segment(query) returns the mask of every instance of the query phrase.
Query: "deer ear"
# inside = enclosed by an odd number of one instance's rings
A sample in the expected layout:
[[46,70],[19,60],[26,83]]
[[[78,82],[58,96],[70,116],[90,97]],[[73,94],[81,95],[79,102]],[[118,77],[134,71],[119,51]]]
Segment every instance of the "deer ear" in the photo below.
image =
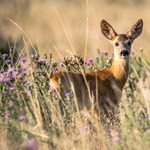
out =
[[142,34],[143,24],[143,20],[141,19],[139,19],[131,28],[129,32],[128,31],[127,35],[131,36],[133,40],[140,36],[141,32]]
[[109,23],[104,20],[102,20],[101,23],[101,30],[104,36],[110,40],[113,40],[117,34],[113,28]]

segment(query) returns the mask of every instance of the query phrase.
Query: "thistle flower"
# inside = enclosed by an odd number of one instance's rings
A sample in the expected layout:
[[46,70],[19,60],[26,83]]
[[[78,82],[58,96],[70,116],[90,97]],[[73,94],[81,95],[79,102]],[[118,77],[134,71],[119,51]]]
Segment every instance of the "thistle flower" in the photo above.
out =
[[8,59],[7,58],[6,63],[11,63],[11,61],[12,60]]
[[2,94],[5,95],[9,92],[3,91]]
[[24,71],[22,71],[21,74],[22,76],[26,76],[27,73]]
[[24,71],[26,71],[27,67],[28,66],[22,66],[21,70]]
[[113,141],[115,142],[119,142],[120,140],[120,138],[118,137],[113,137]]
[[26,121],[26,119],[27,119],[25,115],[20,115],[18,119],[21,121]]
[[22,60],[21,61],[24,63],[26,62],[26,58],[24,57],[20,59]]
[[14,91],[15,90],[14,87],[9,87],[9,91]]
[[7,82],[11,81],[11,78],[9,77],[5,78],[3,78],[2,81],[3,83],[7,83]]
[[55,69],[54,67],[54,71],[57,71],[58,70],[57,66]]
[[3,72],[1,73],[3,76],[7,76],[9,74],[7,72]]
[[65,93],[65,96],[66,98],[71,96],[71,93]]
[[13,101],[11,99],[8,104],[10,109],[11,108],[13,107]]
[[56,91],[57,89],[58,88],[54,87],[53,86],[52,91]]
[[38,64],[45,64],[47,62],[43,59],[39,59],[38,62]]
[[65,108],[68,109],[70,108],[70,105],[66,105]]
[[102,52],[102,55],[107,56],[108,55],[108,51],[106,50]]
[[39,73],[43,73],[44,71],[41,69],[38,70]]
[[89,58],[86,63],[86,65],[90,66],[89,65],[93,62],[93,59],[91,58]]
[[94,58],[96,59],[97,62],[99,59],[99,57]]
[[60,61],[59,66],[63,67],[63,63],[61,62]]
[[9,119],[10,118],[10,114],[5,114],[4,117],[4,119]]
[[10,67],[8,71],[10,72],[14,72],[15,70],[15,68],[13,66],[11,69]]
[[26,150],[38,150],[38,146],[39,146],[38,142],[34,139],[29,140],[26,144],[25,147]]
[[3,59],[4,58],[5,58],[9,55],[7,54],[3,54],[1,55]]

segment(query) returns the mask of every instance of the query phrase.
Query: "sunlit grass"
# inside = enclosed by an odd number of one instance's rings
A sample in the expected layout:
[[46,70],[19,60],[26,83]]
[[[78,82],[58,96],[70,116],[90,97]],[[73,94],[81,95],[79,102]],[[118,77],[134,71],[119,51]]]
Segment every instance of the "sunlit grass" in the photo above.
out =
[[96,121],[88,110],[84,110],[80,112],[75,111],[74,97],[71,92],[66,94],[64,99],[60,98],[55,89],[50,90],[50,86],[49,84],[50,78],[57,70],[69,70],[75,72],[80,72],[82,68],[86,73],[92,70],[96,70],[104,65],[111,65],[111,61],[112,55],[108,53],[99,50],[96,59],[89,58],[86,62],[81,56],[77,56],[70,58],[65,57],[61,62],[54,62],[51,54],[49,55],[46,54],[42,56],[36,55],[32,55],[30,61],[23,58],[20,59],[19,63],[14,66],[13,67],[9,57],[3,54],[1,57],[5,65],[1,70],[0,78],[1,96],[0,106],[1,142],[1,148],[10,149],[12,146],[17,149],[23,148],[30,149],[72,149],[141,149],[145,147],[146,150],[150,146],[149,125],[149,99],[147,94],[149,91],[149,77],[148,79],[149,71],[149,63],[142,60],[141,54],[131,54],[131,62],[128,82],[127,82],[124,90],[121,104],[119,110],[119,114],[121,122],[120,126],[121,130],[120,136],[115,134],[110,138],[106,135],[108,134],[100,123]]

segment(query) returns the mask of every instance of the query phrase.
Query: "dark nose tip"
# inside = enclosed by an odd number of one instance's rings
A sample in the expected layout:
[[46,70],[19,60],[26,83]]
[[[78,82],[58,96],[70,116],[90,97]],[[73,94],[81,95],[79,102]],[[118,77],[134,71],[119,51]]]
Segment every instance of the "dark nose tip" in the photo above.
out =
[[126,50],[122,50],[121,53],[122,56],[128,56],[129,54],[130,53]]

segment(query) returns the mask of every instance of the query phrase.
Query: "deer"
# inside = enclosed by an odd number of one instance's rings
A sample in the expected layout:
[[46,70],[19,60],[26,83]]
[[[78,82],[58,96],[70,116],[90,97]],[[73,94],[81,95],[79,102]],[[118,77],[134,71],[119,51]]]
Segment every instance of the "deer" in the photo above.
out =
[[112,63],[112,65],[108,68],[104,69],[100,69],[100,70],[87,73],[82,73],[84,72],[79,73],[68,71],[60,71],[55,73],[50,80],[50,87],[56,89],[61,97],[64,97],[64,94],[68,92],[72,89],[73,92],[78,104],[78,109],[81,110],[86,109],[90,110],[92,107],[94,111],[98,116],[104,116],[107,114],[114,112],[115,109],[118,105],[121,99],[122,93],[122,91],[127,80],[129,71],[129,64],[131,49],[132,44],[135,39],[141,35],[143,27],[143,21],[144,20],[140,19],[135,23],[133,24],[129,31],[125,34],[118,34],[114,29],[107,21],[103,20],[102,20],[100,25],[102,34],[111,42],[114,48],[114,57]]

